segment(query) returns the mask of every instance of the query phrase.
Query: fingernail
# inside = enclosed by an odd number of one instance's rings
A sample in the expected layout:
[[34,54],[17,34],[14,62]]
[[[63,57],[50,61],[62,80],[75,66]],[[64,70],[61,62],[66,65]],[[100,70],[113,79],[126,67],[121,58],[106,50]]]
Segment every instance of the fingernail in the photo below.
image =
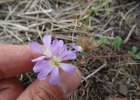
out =
[[79,70],[77,68],[75,74],[71,76],[67,74],[62,70],[60,70],[60,83],[57,85],[62,89],[64,96],[63,94],[64,98],[68,99],[67,98],[71,96],[71,95],[76,89],[80,84],[81,80],[81,74]]

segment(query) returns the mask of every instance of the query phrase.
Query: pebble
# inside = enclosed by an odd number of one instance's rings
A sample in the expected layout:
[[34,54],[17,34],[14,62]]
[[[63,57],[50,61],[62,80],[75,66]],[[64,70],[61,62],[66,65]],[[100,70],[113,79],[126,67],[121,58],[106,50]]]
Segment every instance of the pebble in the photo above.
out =
[[120,86],[119,84],[119,93],[123,95],[123,96],[127,96],[128,92],[128,87],[125,85],[121,84]]

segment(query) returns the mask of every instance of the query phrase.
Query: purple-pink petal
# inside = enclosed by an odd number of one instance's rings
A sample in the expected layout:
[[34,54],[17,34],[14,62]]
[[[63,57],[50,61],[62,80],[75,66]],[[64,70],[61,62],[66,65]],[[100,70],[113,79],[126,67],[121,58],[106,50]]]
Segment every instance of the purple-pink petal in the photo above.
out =
[[67,74],[72,75],[75,73],[76,69],[76,67],[75,66],[71,64],[61,63],[60,67],[64,70]]
[[42,53],[44,52],[42,47],[41,46],[38,42],[32,42],[30,45],[30,49],[35,52]]
[[43,38],[43,42],[46,48],[50,50],[51,40],[51,35],[45,35]]
[[74,42],[71,46],[75,49],[77,49],[77,46]]
[[54,40],[53,39],[52,44],[54,43],[58,43],[60,41],[56,40]]
[[63,60],[71,60],[76,59],[76,53],[72,51],[67,51],[67,53],[64,57],[60,58]]
[[49,65],[48,61],[44,60],[40,60],[42,61],[38,61],[33,68],[33,70],[35,73],[39,73],[42,69],[43,71],[48,65],[49,67]]
[[58,44],[58,40],[54,40],[51,45],[51,49],[52,55],[57,56],[59,48]]
[[83,50],[84,49],[80,46],[78,46],[74,43],[73,42],[72,47],[75,49],[74,52],[82,52]]
[[64,42],[61,40],[59,40],[58,43],[59,49],[62,49],[63,45],[64,47]]
[[53,67],[49,66],[46,65],[46,67],[43,71],[42,69],[41,71],[37,76],[39,80],[43,80],[46,79],[47,75],[53,70]]
[[62,58],[61,59],[66,56],[68,49],[67,51],[67,46],[65,44],[63,47],[59,52],[58,57]]
[[48,57],[45,56],[41,56],[37,58],[30,60],[33,62],[39,61],[44,59]]
[[54,67],[50,75],[49,83],[54,85],[58,84],[60,80],[59,71],[58,67]]

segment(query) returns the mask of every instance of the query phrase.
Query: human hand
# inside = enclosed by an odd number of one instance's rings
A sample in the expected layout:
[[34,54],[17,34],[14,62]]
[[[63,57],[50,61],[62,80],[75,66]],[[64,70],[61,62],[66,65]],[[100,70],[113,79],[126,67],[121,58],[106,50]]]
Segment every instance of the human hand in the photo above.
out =
[[38,57],[38,54],[33,53],[29,48],[29,46],[13,45],[0,45],[0,100],[64,100],[70,96],[73,92],[79,85],[81,80],[81,75],[78,69],[77,69],[75,74],[72,76],[67,75],[66,73],[60,70],[61,76],[60,74],[61,80],[61,84],[57,85],[53,85],[49,84],[48,79],[47,77],[46,79],[41,81],[37,79],[30,85],[24,90],[23,86],[22,85],[16,76],[17,75],[31,71],[34,65],[35,64],[31,62],[31,59]]

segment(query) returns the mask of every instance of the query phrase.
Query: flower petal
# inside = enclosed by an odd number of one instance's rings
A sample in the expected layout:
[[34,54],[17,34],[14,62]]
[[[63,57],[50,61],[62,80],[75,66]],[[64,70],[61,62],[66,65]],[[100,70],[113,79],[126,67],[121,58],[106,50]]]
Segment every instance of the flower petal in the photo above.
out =
[[78,46],[74,43],[73,42],[72,47],[75,49],[74,52],[82,52],[83,50],[84,49],[80,46]]
[[45,35],[43,38],[43,42],[46,48],[50,50],[51,39],[51,35]]
[[67,54],[62,58],[60,59],[65,60],[71,60],[76,59],[76,53],[72,51],[67,51]]
[[58,84],[60,80],[59,71],[58,67],[54,67],[50,75],[49,83],[54,85]]
[[39,80],[43,80],[46,79],[47,75],[53,70],[53,67],[49,66],[45,66],[47,67],[43,70],[41,70],[41,71],[37,76]]
[[48,61],[44,60],[40,60],[42,61],[38,61],[33,68],[33,71],[36,73],[42,72],[40,71],[43,70],[47,67],[50,66]]
[[59,48],[58,44],[58,40],[53,40],[52,44],[51,45],[51,51],[53,56],[57,56]]
[[75,66],[71,64],[61,63],[60,67],[64,70],[67,74],[72,75],[75,73],[76,69],[76,67]]
[[58,56],[58,55],[61,51],[64,45],[64,42],[61,40],[57,41],[59,40],[54,40],[51,45],[51,49],[52,53],[54,56]]
[[62,58],[61,59],[65,56],[66,56],[68,49],[67,51],[67,46],[65,44],[62,49],[60,51],[58,55],[58,57]]
[[77,49],[77,45],[74,43],[70,46],[72,46],[72,48]]
[[58,43],[59,49],[63,49],[61,48],[65,45],[64,44],[63,40],[59,40]]
[[57,40],[54,40],[53,39],[52,44],[56,44],[60,41]]
[[37,58],[30,60],[33,62],[39,61],[44,59],[48,57],[45,56],[41,56]]
[[44,52],[42,47],[41,46],[38,42],[32,42],[30,45],[30,49],[33,51],[37,52],[42,53]]

